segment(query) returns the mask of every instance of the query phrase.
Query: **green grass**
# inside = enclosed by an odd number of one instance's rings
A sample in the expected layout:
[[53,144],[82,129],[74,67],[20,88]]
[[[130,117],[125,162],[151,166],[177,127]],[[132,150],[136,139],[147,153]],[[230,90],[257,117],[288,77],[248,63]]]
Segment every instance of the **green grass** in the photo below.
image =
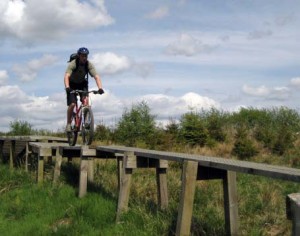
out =
[[[175,235],[176,225],[180,192],[180,172],[177,165],[170,164],[168,174],[169,208],[163,211],[158,208],[157,204],[155,174],[154,170],[139,169],[134,171],[129,203],[129,210],[121,216],[119,223],[115,223],[118,193],[117,188],[116,163],[112,160],[107,161],[97,161],[95,169],[95,183],[88,186],[88,193],[84,198],[78,199],[78,165],[63,164],[62,175],[58,184],[53,186],[50,178],[46,178],[43,185],[37,185],[33,175],[20,170],[9,171],[8,165],[0,165],[0,235],[111,235]],[[299,184],[262,177],[243,174],[238,174],[237,179],[240,226],[241,235],[291,235],[291,222],[286,219],[285,206],[285,195],[299,191]],[[191,230],[191,235],[203,235],[220,236],[225,235],[224,227],[223,196],[222,182],[218,180],[197,181]]]

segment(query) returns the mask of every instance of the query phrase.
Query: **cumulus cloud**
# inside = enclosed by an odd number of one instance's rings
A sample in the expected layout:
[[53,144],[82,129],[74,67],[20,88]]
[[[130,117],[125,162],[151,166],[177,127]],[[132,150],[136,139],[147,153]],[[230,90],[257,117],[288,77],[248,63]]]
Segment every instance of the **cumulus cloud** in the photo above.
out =
[[8,78],[8,74],[6,70],[0,70],[0,86],[5,84]]
[[37,76],[38,71],[45,67],[49,66],[53,64],[57,61],[57,57],[47,54],[38,59],[34,59],[23,65],[19,64],[13,66],[13,70],[16,74],[20,80],[26,82],[34,80]]
[[152,12],[146,15],[146,18],[153,19],[161,19],[167,16],[168,16],[169,12],[169,7],[165,6],[161,6],[159,7]]
[[199,40],[188,34],[183,33],[185,34],[181,34],[177,40],[171,43],[166,47],[165,52],[166,54],[171,55],[196,56],[195,55],[202,53],[206,53],[210,52],[216,48],[216,46],[208,45],[209,44],[204,44]]
[[219,108],[220,104],[212,99],[207,97],[201,96],[197,93],[189,92],[180,97],[169,96],[161,94],[153,94],[142,96],[140,99],[147,102],[152,111],[152,113],[156,114],[158,119],[166,119],[172,117],[178,118],[185,113],[193,110],[198,111],[202,109]]
[[114,53],[110,52],[105,52],[107,53],[102,53],[94,54],[92,58],[91,59],[95,64],[101,74],[115,74],[123,72],[130,69],[132,65],[131,61],[128,57],[124,56],[120,56]]
[[14,37],[23,40],[31,41],[55,39],[66,35],[70,32],[96,28],[111,24],[115,21],[107,12],[104,4],[104,0],[94,0],[88,1],[70,0],[66,1],[54,0],[46,0],[41,3],[39,0],[12,0],[8,1],[1,1],[0,6],[0,37],[5,38]]
[[149,63],[136,62],[132,59],[126,56],[120,55],[110,52],[105,52],[107,53],[102,53],[94,54],[91,58],[91,60],[95,65],[101,74],[108,74],[110,75],[123,73],[126,71],[132,71],[136,74],[142,77],[146,77],[150,74],[153,69],[153,66]]
[[243,92],[248,95],[258,97],[262,97],[267,99],[278,100],[284,100],[288,98],[290,94],[290,89],[286,87],[281,87],[267,88],[267,87],[263,85],[258,87],[253,87],[246,85],[244,85],[242,89]]

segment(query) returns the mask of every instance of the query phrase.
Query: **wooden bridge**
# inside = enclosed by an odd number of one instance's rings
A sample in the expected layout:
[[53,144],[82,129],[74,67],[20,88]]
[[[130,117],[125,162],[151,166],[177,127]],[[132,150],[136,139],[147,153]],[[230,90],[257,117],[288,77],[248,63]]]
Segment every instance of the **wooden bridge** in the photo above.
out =
[[[120,146],[98,146],[93,148],[86,146],[77,146],[71,147],[67,145],[65,139],[50,137],[0,137],[0,152],[2,160],[8,153],[11,169],[14,165],[14,161],[17,159],[16,142],[24,142],[22,147],[25,148],[25,162],[27,167],[29,157],[35,156],[38,162],[37,169],[37,181],[40,185],[43,181],[44,165],[44,160],[49,157],[55,159],[55,165],[53,183],[55,184],[60,174],[60,166],[64,157],[71,158],[80,157],[79,197],[84,197],[87,191],[87,187],[88,181],[93,182],[94,176],[94,158],[102,159],[113,158],[117,160],[118,170],[119,195],[117,213],[117,221],[121,213],[127,210],[130,193],[131,179],[133,170],[137,168],[156,168],[156,173],[158,201],[161,208],[163,209],[168,207],[168,198],[167,175],[168,161],[173,161],[183,163],[182,174],[182,180],[180,201],[178,211],[176,231],[176,235],[189,235],[190,231],[193,207],[195,189],[197,180],[221,179],[223,184],[225,225],[226,235],[239,235],[239,225],[236,178],[236,173],[241,172],[241,173],[257,175],[289,181],[300,182],[300,169],[242,161],[180,153],[159,151]],[[286,198],[287,218],[291,220],[293,224],[292,235],[300,235],[300,193],[290,193]]]

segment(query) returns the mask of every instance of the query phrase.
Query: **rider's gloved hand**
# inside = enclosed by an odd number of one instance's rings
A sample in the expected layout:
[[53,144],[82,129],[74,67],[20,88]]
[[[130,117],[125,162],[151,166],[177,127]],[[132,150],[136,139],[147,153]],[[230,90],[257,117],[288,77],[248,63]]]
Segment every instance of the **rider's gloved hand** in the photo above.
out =
[[69,87],[68,87],[65,89],[67,93],[69,93],[73,90]]
[[104,91],[101,87],[98,91],[99,94],[103,94],[104,92]]

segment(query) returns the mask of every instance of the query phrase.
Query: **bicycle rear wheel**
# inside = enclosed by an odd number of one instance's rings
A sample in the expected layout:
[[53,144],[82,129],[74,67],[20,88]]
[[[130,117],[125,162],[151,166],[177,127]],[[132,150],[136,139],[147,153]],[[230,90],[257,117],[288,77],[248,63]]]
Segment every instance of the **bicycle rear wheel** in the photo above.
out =
[[83,144],[85,145],[89,145],[92,143],[94,135],[94,118],[92,110],[90,107],[86,107],[85,109],[84,107],[83,114],[82,130],[82,134]]
[[70,146],[75,146],[77,141],[78,134],[78,130],[76,126],[76,121],[75,116],[73,116],[71,122],[71,132],[67,132],[67,137],[69,145]]

